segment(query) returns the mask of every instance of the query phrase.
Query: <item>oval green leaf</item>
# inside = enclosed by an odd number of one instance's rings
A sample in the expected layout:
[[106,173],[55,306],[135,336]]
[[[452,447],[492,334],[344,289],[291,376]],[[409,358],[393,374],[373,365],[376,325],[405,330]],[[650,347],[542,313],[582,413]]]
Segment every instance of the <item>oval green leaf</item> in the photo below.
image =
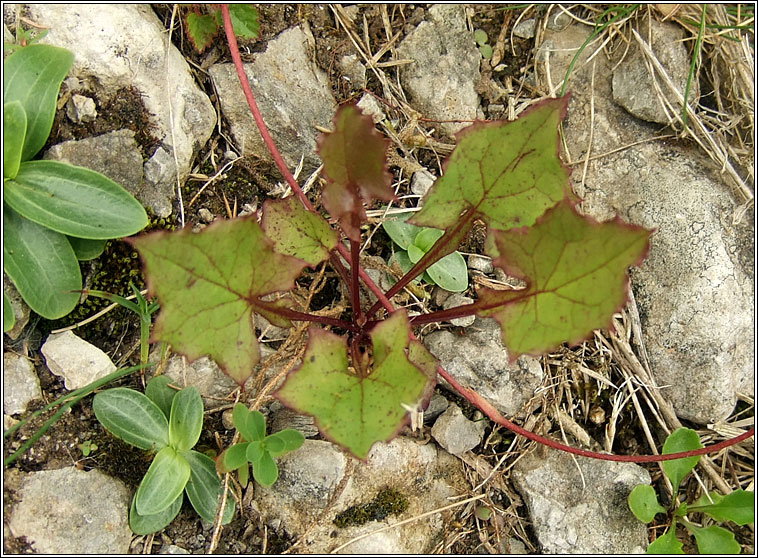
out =
[[[687,428],[679,428],[670,434],[667,438],[663,446],[662,453],[665,454],[677,453],[701,448],[703,447],[698,435],[694,430]],[[700,455],[686,458],[669,460],[661,463],[664,472],[671,482],[673,487],[677,490],[685,476],[696,466],[700,459]]]
[[10,300],[5,292],[3,294],[3,308],[4,328],[4,332],[8,332],[14,327],[15,323],[15,316]]
[[254,464],[254,465],[260,461],[267,452],[266,452],[263,441],[254,441],[249,443],[247,447],[246,454],[248,461]]
[[264,446],[267,452],[273,456],[280,453],[284,450],[285,446],[285,441],[279,437],[273,436],[267,436],[264,442]]
[[223,470],[226,472],[235,470],[247,464],[249,461],[247,457],[247,452],[248,442],[235,444],[225,450],[223,454]]
[[103,253],[107,240],[101,239],[86,239],[68,236],[69,243],[74,251],[76,256],[79,261],[88,261],[96,258]]
[[401,248],[406,251],[413,242],[415,238],[422,230],[422,228],[406,222],[414,213],[411,212],[387,216],[382,223],[382,227],[391,239]]
[[132,235],[143,229],[148,223],[146,212],[140,203],[121,186],[98,172],[58,161],[28,161],[21,165],[15,178],[5,182],[4,200],[20,214],[37,223],[67,235],[89,239],[109,239]]
[[129,524],[132,531],[137,535],[147,535],[161,530],[170,524],[176,517],[181,509],[183,501],[183,494],[180,494],[172,504],[164,510],[156,514],[145,516],[140,515],[136,509],[136,493],[130,506],[129,519]]
[[268,452],[264,452],[259,460],[253,464],[253,476],[257,483],[264,487],[268,487],[274,484],[278,477],[278,466],[274,460]]
[[34,44],[17,50],[5,59],[3,67],[4,80],[3,99],[4,103],[18,101],[22,104],[27,117],[27,130],[24,142],[22,161],[27,161],[37,154],[45,144],[51,131],[56,109],[57,99],[61,84],[71,68],[74,60],[74,53],[62,48],[40,44]]
[[[305,438],[301,432],[293,429],[286,429],[270,435],[266,439],[267,448],[271,456],[275,458],[296,450],[303,445]],[[274,451],[270,442],[274,438],[281,442],[281,449]]]
[[95,394],[93,401],[93,409],[98,420],[108,431],[130,444],[145,450],[160,449],[169,444],[168,422],[162,411],[148,397],[141,393],[127,388],[114,388]]
[[[183,454],[190,466],[191,472],[189,480],[186,485],[186,491],[191,504],[198,514],[207,521],[214,523],[220,502],[223,486],[216,472],[215,462],[208,456],[198,452],[191,450]],[[222,525],[230,522],[233,516],[235,508],[235,501],[228,493],[222,521]]]
[[452,292],[464,292],[468,287],[468,270],[465,259],[459,252],[454,252],[444,257],[430,266],[426,271],[433,282],[443,289]]
[[3,247],[5,271],[11,279],[24,300],[34,312],[48,319],[58,319],[71,312],[79,301],[79,291],[82,287],[80,268],[74,252],[65,236],[25,219],[8,206],[4,204],[4,237]]
[[408,246],[407,254],[411,263],[415,264],[424,256],[425,252],[418,247],[414,243]]
[[718,521],[732,521],[739,525],[745,525],[754,523],[754,514],[755,500],[754,493],[742,490],[735,490],[734,492],[722,497],[714,498],[714,504],[709,504],[704,497],[700,499],[694,504],[690,506],[689,511],[693,511],[703,512],[709,515]]
[[[230,15],[232,22],[235,35],[239,36],[246,39],[256,39],[259,35],[260,31],[259,16],[258,11],[254,6],[246,4],[230,4],[229,9]],[[220,9],[217,13],[217,17],[220,17]]]
[[147,384],[145,390],[145,395],[154,403],[159,407],[164,414],[167,420],[171,415],[171,407],[174,398],[179,391],[168,386],[173,380],[165,375],[160,375],[152,378]]
[[650,523],[658,513],[664,513],[667,511],[659,504],[656,493],[653,487],[649,485],[637,485],[630,493],[628,497],[628,503],[631,510],[637,519],[645,523]]
[[659,537],[648,546],[646,553],[649,554],[684,554],[682,547],[682,543],[676,538],[675,525],[672,525],[665,534]]
[[170,446],[166,446],[158,452],[138,488],[136,495],[136,509],[139,514],[145,516],[157,514],[167,509],[182,493],[190,477],[190,466],[187,460]]
[[20,101],[15,101],[4,104],[3,139],[4,143],[3,147],[4,159],[3,164],[4,178],[14,178],[19,170],[22,155],[24,140],[26,133],[27,123],[26,114]]
[[431,250],[436,241],[444,235],[444,231],[433,228],[423,228],[415,237],[413,244],[419,248],[425,253]]
[[194,447],[198,440],[202,431],[203,417],[203,402],[199,392],[195,386],[189,386],[182,390],[173,398],[169,422],[169,444],[179,453],[185,452]]
[[699,552],[702,554],[721,555],[726,554],[739,554],[741,551],[741,545],[736,541],[733,533],[719,526],[711,526],[703,528],[698,527],[691,524],[686,524],[687,528],[695,537]]

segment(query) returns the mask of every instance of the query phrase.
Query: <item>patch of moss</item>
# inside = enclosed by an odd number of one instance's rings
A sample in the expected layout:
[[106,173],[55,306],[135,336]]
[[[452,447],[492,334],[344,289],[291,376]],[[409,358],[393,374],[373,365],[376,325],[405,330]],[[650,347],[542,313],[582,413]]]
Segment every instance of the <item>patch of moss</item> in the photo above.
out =
[[377,520],[381,520],[392,514],[402,514],[408,507],[408,500],[399,492],[391,488],[387,487],[380,491],[372,501],[366,504],[356,506],[352,506],[339,514],[334,520],[334,524],[341,528],[351,525],[362,525],[370,521]]

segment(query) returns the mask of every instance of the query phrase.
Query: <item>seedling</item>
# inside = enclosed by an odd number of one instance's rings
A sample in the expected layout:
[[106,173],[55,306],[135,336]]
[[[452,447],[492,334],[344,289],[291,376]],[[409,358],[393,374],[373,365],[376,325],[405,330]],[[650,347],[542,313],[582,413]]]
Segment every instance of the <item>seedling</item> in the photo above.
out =
[[76,446],[81,450],[83,457],[88,457],[90,454],[98,449],[98,446],[90,440],[86,440]]
[[[182,505],[184,492],[198,515],[210,522],[215,521],[222,486],[213,459],[192,449],[200,437],[203,421],[203,402],[197,389],[191,386],[178,392],[169,386],[170,380],[167,376],[156,376],[147,384],[145,394],[126,388],[116,388],[97,393],[93,400],[93,407],[97,420],[112,434],[132,445],[148,451],[155,452],[155,456],[132,501],[129,516],[130,527],[135,534],[142,535],[152,533],[162,529],[176,517]],[[234,501],[225,506],[222,524],[230,522],[234,512]]]
[[474,38],[479,48],[480,53],[484,59],[490,60],[493,54],[493,50],[492,46],[488,44],[488,37],[485,31],[481,29],[477,29],[474,33]]
[[[678,520],[694,538],[701,554],[738,554],[741,548],[734,538],[734,534],[720,526],[712,525],[705,527],[697,525],[687,519],[687,515],[693,513],[702,513],[719,522],[731,521],[739,525],[754,524],[754,493],[738,490],[724,496],[715,491],[703,495],[694,502],[677,504],[677,497],[673,498],[669,510],[660,505],[653,486],[647,485],[638,485],[633,489],[628,498],[630,508],[636,517],[645,523],[651,523],[657,514],[669,513],[671,523],[665,534],[657,538],[647,549],[647,554],[683,554],[682,542],[677,539],[676,528]],[[680,428],[670,434],[663,446],[663,454],[669,454],[702,447],[697,432],[687,428]],[[663,472],[671,482],[676,495],[683,480],[699,461],[700,455],[686,458],[662,462]]]
[[243,404],[237,403],[233,410],[233,423],[243,439],[242,443],[235,444],[223,452],[217,461],[218,467],[222,472],[237,471],[241,486],[246,486],[249,479],[249,463],[253,465],[253,478],[262,486],[267,487],[273,485],[278,477],[278,467],[274,459],[299,448],[304,442],[304,435],[297,430],[287,429],[266,436],[265,416],[257,410],[250,411]]
[[[396,261],[404,273],[408,272],[431,248],[438,239],[443,235],[444,231],[438,229],[415,226],[407,222],[413,213],[405,213],[388,218],[382,224],[385,231],[400,249],[394,253],[390,260],[390,264]],[[423,279],[429,283],[433,283],[450,292],[464,292],[468,287],[468,275],[466,263],[463,257],[458,251],[449,254],[430,266],[422,275]]]
[[[141,204],[121,186],[103,175],[92,170],[57,161],[33,159],[45,144],[51,131],[60,87],[73,63],[73,53],[61,48],[40,44],[32,44],[17,50],[4,61],[4,148],[4,185],[3,192],[4,214],[4,269],[29,307],[44,318],[56,319],[68,314],[78,303],[82,282],[79,261],[93,259],[103,251],[106,240],[136,233],[147,225],[147,215]],[[4,332],[12,328],[15,321],[9,302],[4,295]]]

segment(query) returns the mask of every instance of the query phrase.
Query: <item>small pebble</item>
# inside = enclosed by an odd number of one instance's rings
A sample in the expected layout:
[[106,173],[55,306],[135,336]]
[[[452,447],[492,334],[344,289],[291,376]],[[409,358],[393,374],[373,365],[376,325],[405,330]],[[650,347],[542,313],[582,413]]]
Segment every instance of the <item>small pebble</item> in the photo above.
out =
[[199,209],[198,214],[201,220],[206,223],[210,223],[212,222],[214,218],[212,213],[206,208],[203,208]]

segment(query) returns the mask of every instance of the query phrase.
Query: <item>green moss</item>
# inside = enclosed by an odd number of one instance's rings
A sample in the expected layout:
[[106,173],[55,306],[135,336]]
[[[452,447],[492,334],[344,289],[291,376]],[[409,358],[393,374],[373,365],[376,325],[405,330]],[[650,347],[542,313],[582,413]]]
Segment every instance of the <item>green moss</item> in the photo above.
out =
[[339,514],[334,520],[335,525],[341,528],[351,525],[362,525],[370,521],[377,520],[381,520],[392,514],[402,514],[408,507],[408,501],[400,492],[388,487],[381,490],[373,500],[369,503],[357,506],[352,506]]

